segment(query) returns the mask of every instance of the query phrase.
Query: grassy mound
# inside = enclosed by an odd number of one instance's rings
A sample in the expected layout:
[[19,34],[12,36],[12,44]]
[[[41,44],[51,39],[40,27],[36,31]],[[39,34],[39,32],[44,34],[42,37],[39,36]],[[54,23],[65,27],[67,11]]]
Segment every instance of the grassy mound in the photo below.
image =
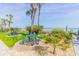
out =
[[20,40],[21,40],[26,37],[24,36],[15,36],[11,38],[12,37],[7,37],[7,33],[0,32],[0,40],[1,40],[10,48],[12,48],[15,44],[17,42]]

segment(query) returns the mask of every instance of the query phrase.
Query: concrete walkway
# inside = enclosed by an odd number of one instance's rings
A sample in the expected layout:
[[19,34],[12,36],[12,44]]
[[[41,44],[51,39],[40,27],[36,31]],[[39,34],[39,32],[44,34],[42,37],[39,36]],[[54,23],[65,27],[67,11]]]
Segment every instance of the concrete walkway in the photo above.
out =
[[8,56],[12,55],[11,49],[9,49],[0,39],[0,56]]
[[73,40],[74,47],[76,55],[77,56],[79,56],[79,39],[78,41],[76,36]]
[[32,46],[20,45],[18,41],[15,46],[12,48],[8,48],[0,39],[0,56],[30,56],[37,55],[33,49],[32,50]]

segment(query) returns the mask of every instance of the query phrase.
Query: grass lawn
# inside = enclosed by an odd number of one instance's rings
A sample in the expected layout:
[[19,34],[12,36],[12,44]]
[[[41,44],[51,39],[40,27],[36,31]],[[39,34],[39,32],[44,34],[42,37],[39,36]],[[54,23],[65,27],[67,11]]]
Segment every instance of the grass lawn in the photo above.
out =
[[10,48],[12,48],[15,44],[17,42],[20,40],[22,40],[22,39],[26,37],[22,35],[23,36],[14,36],[14,38],[7,37],[7,33],[5,32],[6,33],[0,32],[0,40],[1,40]]

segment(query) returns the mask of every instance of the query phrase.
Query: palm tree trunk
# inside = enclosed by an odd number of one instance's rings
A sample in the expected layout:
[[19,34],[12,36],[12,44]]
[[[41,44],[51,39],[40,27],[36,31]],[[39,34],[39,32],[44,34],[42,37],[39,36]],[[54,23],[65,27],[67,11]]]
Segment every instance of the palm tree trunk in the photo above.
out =
[[32,8],[32,20],[31,29],[31,33],[33,33],[34,29],[34,11],[35,7],[34,9],[34,3],[31,4]]
[[1,32],[5,31],[3,30],[3,26],[1,26]]
[[11,20],[11,16],[9,22],[9,32],[11,33],[10,27],[11,23],[10,24]]
[[9,32],[11,32],[10,28],[11,22],[13,16],[10,14],[5,15],[8,17],[9,17],[8,24],[9,28]]
[[38,15],[38,34],[40,30],[40,14],[41,4],[39,2],[38,6],[39,10]]
[[39,7],[39,11],[38,20],[38,34],[40,30],[40,9]]
[[4,24],[5,30],[6,33],[6,25],[7,25],[5,20]]
[[34,29],[34,20],[32,20],[31,29],[31,33],[33,33]]
[[9,24],[9,33],[10,31],[10,22]]

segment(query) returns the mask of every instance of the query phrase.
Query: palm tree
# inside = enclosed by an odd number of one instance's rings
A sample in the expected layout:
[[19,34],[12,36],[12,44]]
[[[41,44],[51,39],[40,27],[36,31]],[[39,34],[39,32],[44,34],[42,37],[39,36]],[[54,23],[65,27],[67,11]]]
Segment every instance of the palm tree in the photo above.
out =
[[3,31],[4,28],[5,29],[7,24],[6,19],[2,18],[0,20],[1,20],[1,24],[0,25]]
[[34,3],[31,4],[32,10],[32,21],[31,26],[32,24],[31,29],[32,34],[34,30],[34,15],[35,11],[34,13],[35,8],[34,7]]
[[7,14],[6,16],[10,19],[7,20],[9,28],[9,33],[10,31],[11,23],[14,23],[12,21],[13,15],[11,14]]
[[26,15],[30,15],[31,17],[31,22],[32,20],[31,25],[31,33],[33,33],[34,29],[34,19],[36,11],[35,4],[33,3],[31,3],[31,10],[30,8],[27,12],[26,10]]
[[1,20],[4,26],[5,29],[7,24],[7,22],[6,24],[7,19],[1,18]]
[[3,33],[3,24],[4,23],[0,22],[0,29]]
[[38,11],[39,9],[38,14],[38,34],[40,30],[40,13],[42,4],[40,3],[38,3]]

